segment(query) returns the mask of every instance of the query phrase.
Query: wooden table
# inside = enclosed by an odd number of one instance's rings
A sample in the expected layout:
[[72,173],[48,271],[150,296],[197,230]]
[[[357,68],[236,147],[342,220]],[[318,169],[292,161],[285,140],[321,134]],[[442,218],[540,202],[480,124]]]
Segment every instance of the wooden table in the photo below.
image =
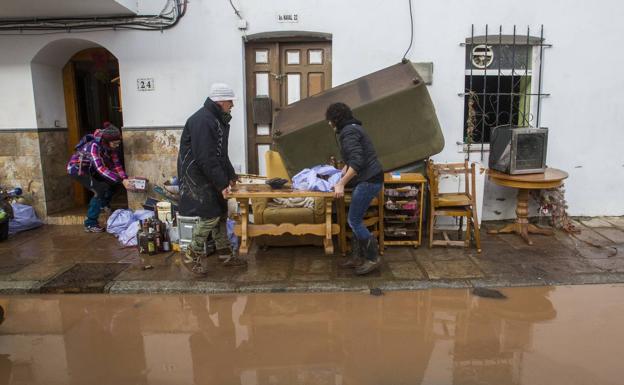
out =
[[514,233],[518,234],[530,245],[534,244],[529,238],[528,233],[548,235],[553,235],[552,229],[543,229],[529,223],[528,216],[528,203],[529,191],[535,189],[547,189],[560,187],[568,176],[568,172],[553,168],[546,168],[545,173],[534,174],[512,175],[505,174],[491,169],[487,171],[489,179],[494,183],[499,185],[518,189],[516,215],[517,215],[516,222],[505,226],[498,230],[491,230],[487,232],[490,234],[497,234]]
[[[339,226],[336,224],[332,224],[332,202],[334,198],[334,192],[324,192],[295,190],[287,188],[281,189],[271,189],[271,186],[260,184],[239,184],[234,187],[228,198],[234,198],[238,201],[240,209],[240,222],[235,225],[235,234],[241,238],[239,253],[243,255],[248,254],[251,238],[262,235],[280,235],[288,233],[295,235],[313,234],[324,237],[324,248],[326,254],[333,254],[334,250],[332,236],[339,233]],[[317,224],[312,223],[298,224],[286,223],[278,224],[255,224],[249,223],[249,200],[253,198],[300,198],[303,197],[319,197],[324,198],[325,206],[325,223]]]

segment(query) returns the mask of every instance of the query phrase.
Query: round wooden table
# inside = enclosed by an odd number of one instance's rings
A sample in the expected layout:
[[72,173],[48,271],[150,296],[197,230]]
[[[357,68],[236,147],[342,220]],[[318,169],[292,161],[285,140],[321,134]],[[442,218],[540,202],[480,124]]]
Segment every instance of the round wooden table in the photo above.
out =
[[553,230],[540,228],[528,222],[528,203],[529,191],[535,189],[547,189],[560,187],[568,176],[568,172],[553,168],[546,168],[545,173],[533,174],[511,175],[502,173],[491,169],[487,170],[488,177],[494,183],[499,185],[518,189],[516,213],[517,217],[515,223],[507,225],[498,230],[491,230],[487,232],[490,234],[496,234],[515,233],[520,235],[529,245],[533,244],[528,235],[530,233],[548,235],[553,235]]

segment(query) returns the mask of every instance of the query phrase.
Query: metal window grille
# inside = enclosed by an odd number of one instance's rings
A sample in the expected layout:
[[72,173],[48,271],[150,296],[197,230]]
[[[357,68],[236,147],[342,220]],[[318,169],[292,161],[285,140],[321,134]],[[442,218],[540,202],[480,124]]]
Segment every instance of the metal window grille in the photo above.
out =
[[542,92],[543,50],[552,45],[544,43],[544,27],[540,26],[539,37],[531,36],[530,26],[520,34],[514,24],[512,34],[503,34],[503,27],[499,26],[497,34],[490,34],[489,25],[485,25],[484,35],[475,36],[475,26],[471,25],[471,36],[459,45],[465,47],[465,91],[459,94],[464,98],[464,143],[468,145],[468,153],[472,144],[480,145],[481,159],[483,160],[484,144],[489,142],[490,133],[492,128],[502,125],[540,127],[540,119],[541,99],[550,95]]

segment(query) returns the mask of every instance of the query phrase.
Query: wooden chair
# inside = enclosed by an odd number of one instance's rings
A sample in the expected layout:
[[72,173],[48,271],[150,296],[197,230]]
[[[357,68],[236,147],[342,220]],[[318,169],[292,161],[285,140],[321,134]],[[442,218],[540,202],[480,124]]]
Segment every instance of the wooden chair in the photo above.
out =
[[[429,216],[428,220],[429,232],[429,248],[435,245],[448,246],[457,246],[470,247],[471,233],[474,232],[474,239],[477,251],[481,253],[481,244],[478,217],[477,219],[475,180],[476,172],[475,163],[469,166],[467,161],[460,163],[434,164],[430,159],[427,164],[427,173],[430,188],[429,195]],[[459,233],[463,227],[463,218],[466,217],[466,230],[464,240],[451,240],[446,231],[442,230],[444,240],[434,240],[435,222],[437,216],[460,217]],[[454,192],[439,192],[440,181],[445,175],[456,176],[464,176],[464,191]]]

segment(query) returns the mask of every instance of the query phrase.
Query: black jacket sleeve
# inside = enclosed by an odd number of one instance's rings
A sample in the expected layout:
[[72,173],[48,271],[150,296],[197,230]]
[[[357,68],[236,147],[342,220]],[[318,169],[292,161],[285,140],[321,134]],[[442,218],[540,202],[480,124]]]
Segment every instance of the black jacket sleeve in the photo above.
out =
[[229,156],[227,156],[226,159],[227,166],[228,178],[229,181],[236,180],[237,178],[237,176],[233,166],[229,158]]
[[225,189],[229,184],[229,180],[217,156],[218,134],[214,123],[207,119],[203,119],[191,127],[191,148],[193,156],[199,167],[207,178],[214,184],[218,191]]
[[346,127],[343,131],[341,137],[341,147],[342,145],[345,159],[344,160],[347,165],[352,168],[359,174],[364,167],[364,150],[360,139],[360,135],[358,131],[350,127]]

